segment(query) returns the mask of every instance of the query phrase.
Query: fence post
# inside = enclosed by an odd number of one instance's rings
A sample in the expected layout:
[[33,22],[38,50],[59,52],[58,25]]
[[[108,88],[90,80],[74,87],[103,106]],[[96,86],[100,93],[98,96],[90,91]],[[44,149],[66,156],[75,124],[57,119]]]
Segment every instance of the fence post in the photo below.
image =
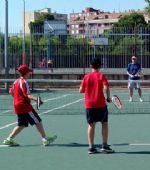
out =
[[[7,80],[9,72],[8,63],[8,0],[5,0],[5,77]],[[5,86],[6,91],[8,91],[8,81],[7,83],[6,81]]]

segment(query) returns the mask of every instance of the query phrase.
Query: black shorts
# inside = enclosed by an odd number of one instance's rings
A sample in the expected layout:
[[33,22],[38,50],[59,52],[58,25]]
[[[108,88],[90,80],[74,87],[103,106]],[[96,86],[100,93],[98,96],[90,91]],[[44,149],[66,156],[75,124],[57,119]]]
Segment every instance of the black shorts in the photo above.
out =
[[23,126],[28,127],[28,124],[32,125],[32,126],[37,124],[41,122],[41,119],[35,110],[34,109],[30,112],[26,113],[18,115],[17,114],[18,118],[18,126]]
[[87,108],[86,111],[86,117],[88,124],[94,123],[97,122],[108,122],[108,111],[107,107],[103,107],[105,108]]

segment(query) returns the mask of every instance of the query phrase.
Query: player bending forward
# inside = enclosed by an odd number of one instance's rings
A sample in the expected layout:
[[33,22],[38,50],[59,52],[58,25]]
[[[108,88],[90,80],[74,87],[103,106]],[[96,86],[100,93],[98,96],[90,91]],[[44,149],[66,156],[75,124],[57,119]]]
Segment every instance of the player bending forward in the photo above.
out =
[[30,72],[32,72],[32,69],[29,69],[26,65],[22,65],[20,66],[19,66],[18,70],[21,76],[13,83],[13,87],[11,88],[9,92],[13,97],[14,110],[17,115],[18,119],[18,125],[14,128],[10,134],[3,142],[4,145],[14,146],[18,146],[19,144],[16,143],[13,139],[26,127],[28,127],[28,124],[33,125],[31,126],[36,125],[36,127],[42,138],[42,144],[45,146],[47,146],[54,141],[57,137],[58,136],[47,137],[45,133],[45,131],[42,124],[42,120],[41,119],[37,113],[33,108],[31,104],[31,100],[36,101],[37,101],[37,97],[30,95],[30,92],[29,87],[27,81],[30,75]]

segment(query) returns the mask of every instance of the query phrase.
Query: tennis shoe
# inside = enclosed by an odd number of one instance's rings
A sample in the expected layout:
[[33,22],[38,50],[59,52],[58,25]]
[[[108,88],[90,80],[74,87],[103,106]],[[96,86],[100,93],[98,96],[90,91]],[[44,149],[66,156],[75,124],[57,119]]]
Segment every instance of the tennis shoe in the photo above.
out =
[[88,154],[94,154],[99,153],[97,149],[94,147],[90,148],[89,147]]
[[17,144],[13,139],[5,139],[3,142],[4,145],[13,146],[19,146],[18,142]]
[[116,152],[112,149],[111,149],[109,145],[102,145],[101,152],[104,153],[113,153]]
[[44,140],[42,142],[44,146],[48,146],[56,140],[57,136],[55,135],[52,137],[48,137]]
[[143,99],[142,98],[138,99],[141,101],[139,102],[143,102]]
[[133,98],[131,96],[129,100],[131,102],[133,102]]

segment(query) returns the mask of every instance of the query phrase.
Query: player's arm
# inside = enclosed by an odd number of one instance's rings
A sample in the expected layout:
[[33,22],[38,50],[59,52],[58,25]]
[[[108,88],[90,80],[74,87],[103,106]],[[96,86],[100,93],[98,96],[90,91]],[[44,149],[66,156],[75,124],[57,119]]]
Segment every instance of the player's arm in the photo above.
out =
[[108,85],[104,85],[104,90],[106,95],[106,99],[109,104],[111,102],[110,93],[110,89]]
[[139,68],[135,76],[141,77],[145,76],[143,74],[142,68],[141,70],[141,66],[139,66]]
[[37,97],[34,96],[30,94],[30,91],[28,85],[25,83],[24,83],[21,88],[23,94],[25,98],[26,98],[30,100],[37,101]]
[[37,97],[34,96],[29,94],[29,95],[26,96],[31,100],[36,101],[37,101]]
[[83,79],[80,86],[79,91],[79,93],[85,93],[85,79]]
[[14,92],[13,87],[11,88],[9,88],[9,93],[13,98],[14,96]]
[[130,64],[128,64],[127,70],[127,74],[129,77],[133,77],[135,76],[131,74],[130,71]]
[[106,99],[109,104],[111,101],[110,95],[110,91],[109,84],[106,78],[105,77],[104,75],[103,78],[103,88],[106,95]]
[[81,85],[79,89],[80,94],[81,93],[84,93],[85,91],[85,90],[82,85]]
[[131,77],[134,77],[134,75],[130,74],[127,70],[127,75]]

